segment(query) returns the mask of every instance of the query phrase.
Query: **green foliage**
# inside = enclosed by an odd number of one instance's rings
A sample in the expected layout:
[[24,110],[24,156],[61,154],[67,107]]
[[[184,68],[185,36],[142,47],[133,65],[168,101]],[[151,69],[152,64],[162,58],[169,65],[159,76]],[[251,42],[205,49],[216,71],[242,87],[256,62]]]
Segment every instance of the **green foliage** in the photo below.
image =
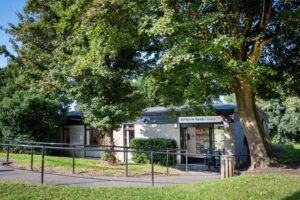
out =
[[[177,147],[176,141],[172,139],[158,138],[148,138],[150,139],[144,138],[136,138],[132,140],[131,139],[130,145],[133,149],[134,150],[138,151],[132,153],[132,158],[134,162],[139,163],[150,163],[151,156],[150,153],[137,152],[139,151],[139,150],[144,151],[142,150],[149,151],[158,151],[163,150],[166,152],[165,150],[170,149],[176,149]],[[159,154],[155,154],[154,152],[153,161],[155,163],[157,163],[162,165],[166,165],[167,157],[167,155]],[[176,163],[176,157],[173,155],[169,155],[169,165],[174,163],[175,161]]]
[[236,99],[234,94],[229,94],[231,95],[225,95],[224,97],[224,101],[227,103],[236,103]]
[[44,91],[20,91],[15,93],[10,97],[4,97],[0,103],[0,131],[2,140],[28,140],[43,141],[51,139],[51,134],[60,124],[64,115],[65,110],[62,107],[61,103],[48,93]]
[[280,99],[274,99],[267,101],[262,100],[258,102],[260,107],[268,114],[269,120],[269,125],[270,135],[273,139],[273,143],[298,143],[300,140],[300,97],[286,97],[284,96]]

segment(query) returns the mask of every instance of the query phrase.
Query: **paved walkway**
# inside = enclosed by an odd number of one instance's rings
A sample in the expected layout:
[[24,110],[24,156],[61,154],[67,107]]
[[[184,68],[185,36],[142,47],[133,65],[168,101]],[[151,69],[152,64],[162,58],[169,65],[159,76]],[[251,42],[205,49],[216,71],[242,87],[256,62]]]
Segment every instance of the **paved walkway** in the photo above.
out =
[[[82,176],[76,175],[62,175],[45,173],[44,178],[44,184],[55,185],[81,186],[109,187],[119,187],[142,186],[152,186],[151,177],[101,177]],[[203,181],[206,180],[219,179],[219,174],[214,172],[209,172],[191,172],[185,175],[173,176],[155,177],[154,180],[156,186],[160,185],[177,184],[185,184]],[[41,178],[41,173],[24,170],[16,169],[4,166],[0,166],[0,181],[26,182],[40,184]]]

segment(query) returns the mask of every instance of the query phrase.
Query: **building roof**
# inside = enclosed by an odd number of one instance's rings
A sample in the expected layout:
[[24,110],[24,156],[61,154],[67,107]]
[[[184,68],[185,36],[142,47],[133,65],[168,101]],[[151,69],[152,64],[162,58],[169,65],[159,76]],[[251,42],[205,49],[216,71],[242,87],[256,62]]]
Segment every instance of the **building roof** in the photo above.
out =
[[[135,121],[130,122],[128,123],[138,124],[142,123],[151,124],[163,124],[174,123],[178,123],[178,117],[180,116],[180,112],[185,108],[183,107],[168,108],[166,107],[151,107],[144,109],[144,114],[138,117]],[[217,116],[218,115],[220,115],[233,114],[236,108],[236,104],[216,104],[212,106],[215,108]],[[173,112],[173,116],[170,115],[168,111],[172,109],[176,110],[174,114]]]
[[234,110],[238,107],[234,104],[216,104],[212,106],[217,110]]
[[67,113],[67,117],[83,117],[83,113],[79,111],[71,111]]

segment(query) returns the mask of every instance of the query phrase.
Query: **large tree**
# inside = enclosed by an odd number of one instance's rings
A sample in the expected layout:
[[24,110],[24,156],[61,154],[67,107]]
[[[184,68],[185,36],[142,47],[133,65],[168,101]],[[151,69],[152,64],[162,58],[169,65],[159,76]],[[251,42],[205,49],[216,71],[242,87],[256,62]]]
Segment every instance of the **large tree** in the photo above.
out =
[[[28,0],[25,9],[25,14],[21,15],[21,23],[17,26],[13,26],[10,32],[23,44],[19,51],[20,59],[23,63],[31,81],[35,79],[38,84],[44,88],[57,89],[62,96],[67,96],[70,100],[75,100],[84,113],[86,122],[97,128],[101,128],[105,133],[105,144],[113,146],[113,131],[119,128],[122,123],[132,120],[141,112],[144,107],[143,99],[133,80],[142,73],[144,68],[151,64],[151,58],[146,59],[148,55],[152,55],[155,40],[150,41],[149,37],[138,33],[138,22],[143,6],[139,2],[113,1],[99,1],[83,0],[77,1],[63,0],[59,1],[51,0],[46,2],[41,0]],[[111,148],[107,159],[112,162],[116,161]]]
[[[297,1],[277,1],[267,0],[263,1],[249,0],[240,1],[236,0],[225,1],[219,0],[209,0],[201,1],[187,0],[177,1],[168,0],[164,1],[154,1],[148,2],[148,10],[146,15],[141,18],[140,30],[154,37],[159,38],[164,49],[157,66],[151,76],[157,83],[166,95],[168,101],[190,103],[195,97],[220,91],[220,86],[235,94],[240,119],[249,145],[252,168],[268,166],[272,160],[272,155],[269,141],[264,131],[256,109],[255,100],[261,86],[268,85],[267,75],[274,75],[277,68],[272,68],[267,61],[273,59],[268,52],[272,51],[272,46],[275,41],[286,42],[286,36],[294,37],[298,34],[295,28],[299,26],[299,9]],[[262,93],[268,93],[266,86]]]

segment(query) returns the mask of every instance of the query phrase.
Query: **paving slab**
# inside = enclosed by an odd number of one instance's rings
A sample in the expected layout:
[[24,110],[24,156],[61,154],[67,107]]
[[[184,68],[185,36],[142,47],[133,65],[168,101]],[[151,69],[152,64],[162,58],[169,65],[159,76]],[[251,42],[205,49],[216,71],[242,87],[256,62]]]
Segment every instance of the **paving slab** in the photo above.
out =
[[[152,186],[151,177],[126,177],[96,176],[88,176],[72,175],[52,174],[45,172],[44,177],[44,184],[53,185],[83,186],[106,187],[117,187],[148,186]],[[191,172],[187,174],[176,176],[155,176],[154,180],[155,186],[177,184],[185,184],[203,181],[208,180],[219,179],[220,177],[219,173],[213,172],[206,172],[203,171],[199,172]],[[0,181],[21,182],[25,182],[39,184],[41,183],[41,173],[32,171],[26,170],[17,169],[5,166],[0,166]]]

